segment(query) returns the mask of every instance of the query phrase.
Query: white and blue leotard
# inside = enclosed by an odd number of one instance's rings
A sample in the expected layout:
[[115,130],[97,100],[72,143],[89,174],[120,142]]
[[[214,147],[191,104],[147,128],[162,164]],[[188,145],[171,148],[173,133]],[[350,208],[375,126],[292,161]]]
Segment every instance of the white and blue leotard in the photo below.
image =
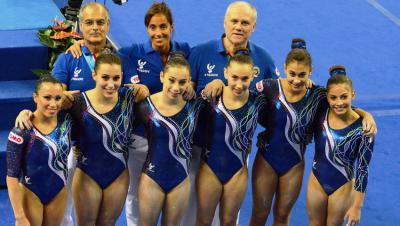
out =
[[71,110],[71,113],[77,126],[77,144],[82,154],[77,166],[85,173],[98,183],[102,190],[112,183],[127,167],[128,147],[131,141],[131,134],[133,130],[134,115],[135,105],[131,89],[120,88],[118,92],[118,101],[112,110],[103,114],[98,113],[93,107],[85,92],[75,95],[74,104]]
[[164,116],[156,109],[149,96],[140,106],[141,121],[145,124],[147,138],[149,142],[149,150],[147,158],[143,168],[143,172],[155,181],[165,192],[169,192],[187,178],[190,164],[192,145],[192,139],[198,116],[202,103],[201,101],[193,100],[187,102],[181,111],[172,116]]
[[20,182],[37,196],[43,204],[49,203],[60,191],[66,184],[68,174],[67,165],[67,159],[70,149],[71,123],[71,119],[70,115],[64,112],[60,112],[57,117],[57,125],[53,131],[46,135],[41,132],[35,127],[29,130],[22,130],[17,128],[13,128],[9,135],[7,147],[7,176],[19,178]]
[[[315,149],[315,153],[312,170],[315,176],[327,194],[330,195],[343,185],[355,177],[355,190],[361,192],[365,192],[366,190],[368,179],[368,171],[369,165],[372,155],[374,142],[370,142],[370,139],[363,134],[362,123],[362,119],[361,117],[345,128],[337,130],[330,127],[328,121],[328,116],[329,110],[328,110],[320,115],[314,129]],[[356,168],[357,175],[354,174],[354,168]]]
[[266,130],[263,137],[258,139],[262,139],[266,149],[259,149],[258,152],[268,162],[278,175],[282,175],[302,161],[306,145],[309,139],[306,137],[311,133],[310,130],[315,116],[319,109],[327,109],[326,92],[326,88],[315,86],[307,90],[303,98],[295,103],[291,103],[287,101],[283,91],[282,85],[280,79],[267,79],[256,83],[256,89],[266,97],[267,103],[262,111],[264,113],[260,115],[259,122]]
[[204,119],[205,133],[201,134],[204,138],[206,145],[202,158],[215,174],[223,185],[227,182],[246,164],[247,156],[251,149],[252,139],[256,128],[259,111],[265,102],[264,97],[254,92],[250,92],[247,102],[240,108],[232,110],[227,109],[224,104],[222,95],[216,104],[209,104],[201,115],[203,121]]

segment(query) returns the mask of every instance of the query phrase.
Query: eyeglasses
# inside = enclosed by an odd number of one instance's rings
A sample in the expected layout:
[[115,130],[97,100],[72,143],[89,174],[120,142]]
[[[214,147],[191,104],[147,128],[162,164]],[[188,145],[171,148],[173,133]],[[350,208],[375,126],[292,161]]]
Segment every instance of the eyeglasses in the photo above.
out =
[[94,26],[92,25],[97,24],[97,26],[104,26],[106,24],[107,20],[105,19],[94,20],[88,19],[89,20],[84,20],[82,23],[86,26]]

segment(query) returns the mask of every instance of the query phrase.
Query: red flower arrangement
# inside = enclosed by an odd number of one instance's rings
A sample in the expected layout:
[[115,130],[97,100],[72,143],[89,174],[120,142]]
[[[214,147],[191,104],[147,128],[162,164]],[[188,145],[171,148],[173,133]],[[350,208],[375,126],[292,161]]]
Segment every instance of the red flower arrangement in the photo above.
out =
[[49,54],[48,69],[38,69],[32,70],[34,74],[38,75],[38,76],[51,73],[54,64],[59,54],[65,51],[77,40],[82,38],[80,34],[75,31],[75,23],[71,21],[67,20],[63,21],[54,19],[53,21],[53,25],[46,27],[48,28],[38,30],[37,35],[41,43],[49,48]]

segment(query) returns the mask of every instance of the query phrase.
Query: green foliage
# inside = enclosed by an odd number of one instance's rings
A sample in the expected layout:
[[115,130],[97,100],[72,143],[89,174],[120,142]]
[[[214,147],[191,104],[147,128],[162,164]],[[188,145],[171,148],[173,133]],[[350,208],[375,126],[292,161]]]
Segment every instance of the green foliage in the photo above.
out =
[[75,41],[81,39],[80,34],[74,31],[74,21],[65,20],[63,21],[53,20],[54,23],[53,26],[49,26],[46,28],[38,30],[37,36],[41,43],[49,48],[48,61],[48,69],[33,69],[32,72],[38,76],[45,74],[49,74],[53,68],[55,62],[59,54],[66,51]]

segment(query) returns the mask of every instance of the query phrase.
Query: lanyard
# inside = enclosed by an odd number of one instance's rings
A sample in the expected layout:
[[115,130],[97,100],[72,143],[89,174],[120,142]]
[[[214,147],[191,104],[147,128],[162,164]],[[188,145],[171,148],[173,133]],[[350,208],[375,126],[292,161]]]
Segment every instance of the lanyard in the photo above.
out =
[[91,54],[88,55],[84,54],[83,55],[92,73],[93,71],[94,73],[95,61],[95,56]]

